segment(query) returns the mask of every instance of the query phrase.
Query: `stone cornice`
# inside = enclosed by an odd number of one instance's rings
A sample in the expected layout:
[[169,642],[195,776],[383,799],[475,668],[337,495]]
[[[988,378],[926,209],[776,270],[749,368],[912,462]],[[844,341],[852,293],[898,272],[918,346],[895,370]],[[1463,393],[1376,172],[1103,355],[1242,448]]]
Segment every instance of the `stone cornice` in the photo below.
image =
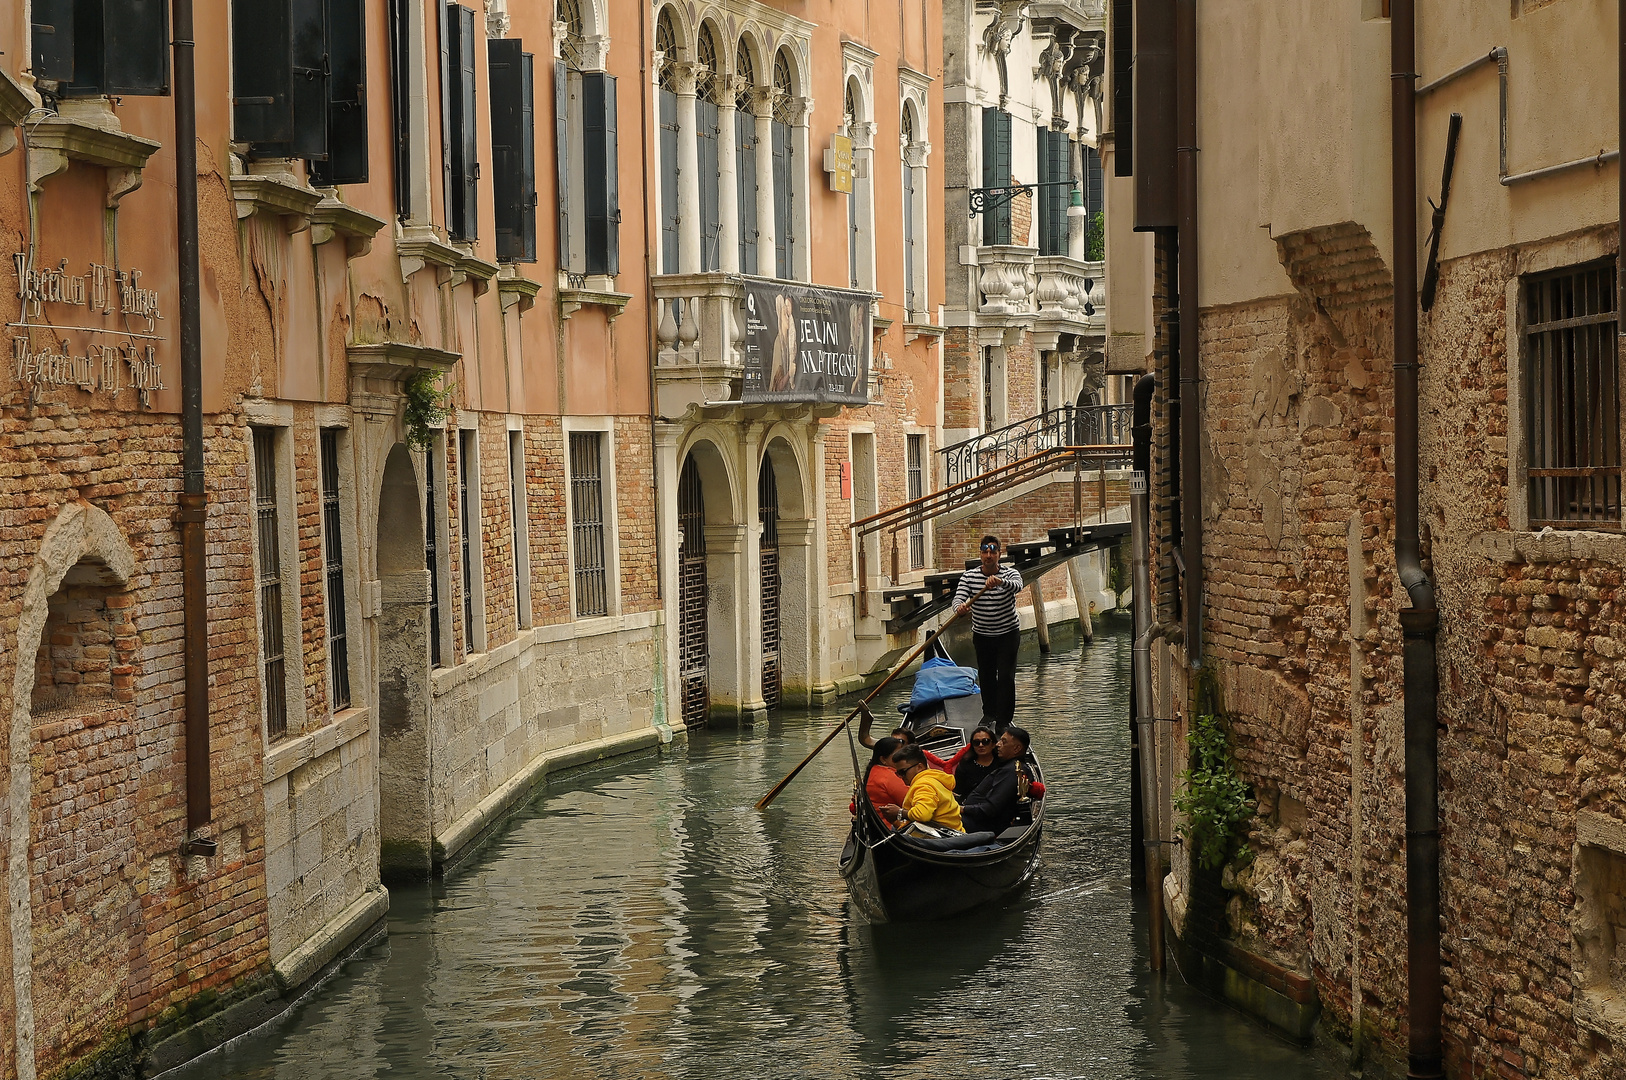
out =
[[531,309],[540,290],[541,284],[520,274],[512,265],[504,266],[497,279],[497,286],[499,291],[500,307],[505,310],[518,303],[521,314]]
[[0,67],[0,156],[9,153],[17,144],[17,136],[14,129],[35,107],[35,102],[9,72]]
[[450,370],[461,358],[460,354],[427,346],[401,342],[381,342],[350,345],[345,349],[352,379],[363,378],[403,383],[421,370],[444,372]]

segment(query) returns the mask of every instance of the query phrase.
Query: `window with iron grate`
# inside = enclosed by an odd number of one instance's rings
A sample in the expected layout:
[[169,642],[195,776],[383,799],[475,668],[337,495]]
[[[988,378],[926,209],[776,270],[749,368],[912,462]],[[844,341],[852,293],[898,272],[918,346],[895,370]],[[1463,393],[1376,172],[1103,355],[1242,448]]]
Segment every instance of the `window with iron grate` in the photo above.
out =
[[1524,332],[1525,448],[1530,528],[1581,528],[1619,531],[1622,526],[1619,378],[1617,353],[1616,270],[1611,260],[1524,279]]
[[256,578],[260,611],[262,681],[268,742],[286,737],[288,726],[286,672],[285,660],[286,650],[283,617],[283,579],[281,559],[276,431],[268,428],[255,428],[252,433],[255,477],[254,499],[258,562]]
[[606,565],[602,450],[603,432],[571,432],[570,440],[571,499],[576,613],[579,618],[608,615],[608,584]]
[[339,471],[340,430],[326,429],[320,432],[320,458],[323,534],[326,592],[331,711],[336,712],[350,707],[351,701],[345,604],[345,582]]

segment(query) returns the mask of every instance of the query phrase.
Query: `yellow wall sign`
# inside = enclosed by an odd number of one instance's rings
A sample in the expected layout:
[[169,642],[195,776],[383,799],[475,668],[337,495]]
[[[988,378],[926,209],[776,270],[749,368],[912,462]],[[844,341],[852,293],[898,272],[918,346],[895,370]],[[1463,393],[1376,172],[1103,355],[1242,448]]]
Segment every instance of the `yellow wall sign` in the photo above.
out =
[[853,144],[849,137],[837,134],[832,136],[831,147],[825,154],[825,169],[829,175],[829,184],[832,191],[849,194],[853,193]]

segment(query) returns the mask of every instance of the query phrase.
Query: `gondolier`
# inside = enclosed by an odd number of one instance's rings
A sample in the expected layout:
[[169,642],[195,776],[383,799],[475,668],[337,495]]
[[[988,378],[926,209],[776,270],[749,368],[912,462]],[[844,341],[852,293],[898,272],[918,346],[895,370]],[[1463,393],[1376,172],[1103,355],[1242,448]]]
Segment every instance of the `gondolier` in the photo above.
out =
[[1016,599],[1024,583],[1019,571],[1012,565],[1000,566],[1001,540],[990,533],[980,541],[980,565],[961,576],[954,600],[961,613],[970,611],[985,719],[1000,732],[1013,721],[1015,707],[1014,674],[1020,640],[1020,621],[1016,611]]

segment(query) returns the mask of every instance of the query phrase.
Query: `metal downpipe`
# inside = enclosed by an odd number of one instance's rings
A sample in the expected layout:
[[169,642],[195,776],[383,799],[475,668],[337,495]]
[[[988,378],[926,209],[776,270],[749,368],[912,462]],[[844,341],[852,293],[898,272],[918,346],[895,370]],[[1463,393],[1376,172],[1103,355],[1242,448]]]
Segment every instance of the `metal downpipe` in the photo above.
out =
[[1150,511],[1149,484],[1151,432],[1151,407],[1156,378],[1148,373],[1136,381],[1133,400],[1133,475],[1141,481],[1131,497],[1131,548],[1134,634],[1132,670],[1143,844],[1149,923],[1149,946],[1152,971],[1163,971],[1165,963],[1159,776],[1150,669],[1150,643],[1153,601],[1150,571]]
[[1438,622],[1434,585],[1422,567],[1420,548],[1418,291],[1417,287],[1416,70],[1415,0],[1393,0],[1391,11],[1391,58],[1394,266],[1395,551],[1398,575],[1412,605],[1399,613],[1403,636],[1408,956],[1408,1078],[1432,1080],[1443,1077],[1441,1033],[1442,999],[1440,939],[1436,637]]
[[186,854],[214,855],[215,840],[195,835],[212,820],[210,769],[208,626],[208,592],[205,533],[207,498],[205,484],[201,364],[195,79],[192,0],[172,0],[172,16],[177,215],[183,463],[183,488],[175,518],[181,529],[183,589],[184,706],[187,836],[182,849]]
[[1187,662],[1193,669],[1201,665],[1204,585],[1202,515],[1200,363],[1199,350],[1199,262],[1197,144],[1197,0],[1176,0],[1175,9],[1177,186],[1178,250],[1180,448],[1181,502],[1181,552],[1184,565],[1183,611]]

